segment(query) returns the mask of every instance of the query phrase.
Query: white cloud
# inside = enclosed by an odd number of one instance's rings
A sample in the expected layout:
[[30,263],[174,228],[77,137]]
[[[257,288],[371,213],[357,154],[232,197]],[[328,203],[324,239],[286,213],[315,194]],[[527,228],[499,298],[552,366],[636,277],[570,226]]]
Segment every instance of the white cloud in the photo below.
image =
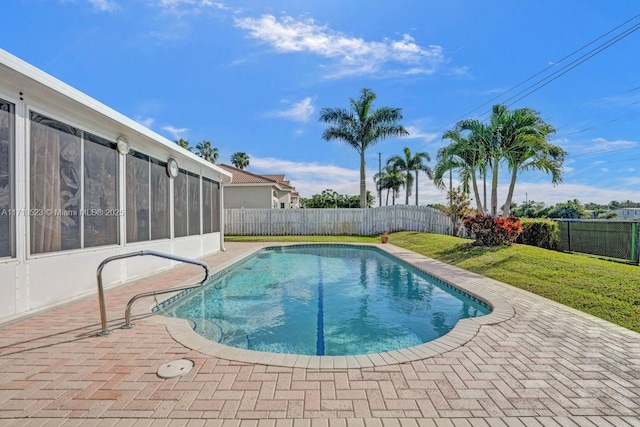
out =
[[405,129],[411,134],[403,138],[411,139],[422,139],[425,143],[429,143],[434,141],[438,138],[438,134],[434,133],[427,133],[422,131],[418,128],[414,126],[405,126]]
[[[251,171],[260,174],[285,174],[295,188],[305,198],[329,188],[341,194],[359,195],[359,170],[357,166],[353,169],[314,162],[298,162],[274,158],[263,158],[251,157]],[[526,199],[545,203],[547,206],[573,199],[577,199],[583,202],[607,203],[613,200],[640,200],[640,191],[634,190],[640,182],[640,178],[629,177],[622,180],[628,185],[628,189],[612,189],[605,186],[600,187],[576,183],[565,183],[555,186],[549,182],[531,182],[517,181],[513,201],[519,204]],[[437,203],[446,204],[446,190],[440,190],[422,173],[419,179],[419,204],[423,205]],[[367,169],[367,189],[375,194],[373,177],[377,170]],[[499,204],[503,204],[508,188],[508,182],[502,182],[498,188]],[[405,191],[403,187],[395,204],[405,204]],[[458,186],[459,182],[454,173],[453,186]],[[413,193],[410,197],[410,204],[415,204],[415,196]],[[382,192],[383,205],[386,200],[386,192]],[[475,200],[472,204],[475,208]]]
[[[298,162],[268,157],[268,158],[251,157],[251,170],[261,174],[285,174],[287,178],[291,180],[292,184],[303,197],[310,197],[314,194],[319,194],[324,190],[330,188],[341,194],[359,195],[359,170],[345,168],[333,165],[321,164],[314,162]],[[369,181],[375,172],[369,171],[367,176]],[[373,189],[373,183],[367,185],[369,189]]]
[[573,155],[581,155],[585,156],[593,154],[613,152],[622,151],[638,147],[639,143],[635,141],[623,140],[608,140],[604,138],[595,138],[588,141],[573,144],[569,144],[567,140],[561,140],[561,145]]
[[309,97],[307,97],[302,100],[298,102],[293,104],[290,108],[285,110],[273,112],[269,114],[272,117],[278,117],[287,119],[292,120],[298,122],[306,123],[313,114],[315,112],[315,108],[312,104],[312,99]]
[[[526,200],[539,202],[543,202],[548,206],[552,206],[560,202],[577,199],[584,204],[590,202],[605,204],[613,200],[640,200],[640,192],[628,189],[610,189],[605,186],[597,187],[591,185],[575,183],[564,183],[554,187],[550,182],[530,182],[518,181],[514,193],[513,202],[520,204]],[[446,190],[435,189],[434,185],[421,177],[419,192],[419,204],[439,203],[446,204]],[[508,183],[500,183],[498,187],[498,201],[499,207],[504,203],[508,188]],[[633,188],[633,179],[627,179],[629,188]],[[487,198],[490,203],[490,188],[487,188]],[[415,201],[414,195],[409,199],[412,205]],[[399,201],[404,204],[404,192]],[[474,199],[470,206],[477,206]],[[454,176],[454,187],[458,185]],[[482,198],[482,188],[480,183],[480,190]]]
[[89,3],[92,4],[94,8],[100,11],[107,12],[111,12],[116,10],[119,9],[119,5],[117,4],[115,0],[88,0]]
[[450,70],[450,74],[456,77],[461,78],[468,78],[472,77],[470,71],[469,67],[465,66],[461,66],[463,67],[455,67]]
[[[621,182],[625,185],[631,188],[638,188],[640,185],[640,176],[633,176],[631,177],[625,177],[621,178]],[[640,194],[636,194],[636,199],[632,199],[635,200],[640,199]],[[630,171],[634,171],[632,168]]]
[[481,96],[501,94],[507,90],[508,89],[502,88],[491,88],[493,89],[488,89],[481,92],[480,93]]
[[158,46],[166,47],[167,45],[171,45],[186,39],[189,34],[190,34],[191,28],[188,20],[174,20],[156,29],[149,31],[144,38],[146,44],[149,41]]
[[608,140],[604,138],[596,138],[592,140],[593,145],[588,149],[600,151],[605,150],[615,150],[633,148],[638,146],[638,142],[625,140]]
[[[547,206],[552,205],[569,200],[577,199],[584,204],[590,202],[605,204],[613,200],[640,200],[640,192],[636,190],[626,189],[614,189],[606,186],[596,187],[591,185],[575,183],[564,183],[555,187],[550,183],[541,183],[517,182],[514,194],[513,201],[519,204],[526,199],[537,201],[543,201]],[[499,194],[506,195],[507,183],[503,187],[499,189]]]
[[165,125],[162,129],[166,131],[172,135],[173,139],[179,139],[185,135],[188,130],[188,128],[176,128],[170,125],[166,126]]
[[599,105],[604,102],[609,104],[615,108],[621,108],[634,106],[640,102],[640,94],[636,93],[631,93],[638,89],[637,88],[626,92],[624,94],[606,97],[602,98],[591,105]]
[[279,20],[274,15],[264,15],[259,18],[245,17],[236,19],[236,26],[248,31],[250,37],[260,40],[270,45],[278,52],[283,53],[300,52],[312,54],[335,61],[335,67],[328,77],[338,78],[346,76],[379,73],[384,65],[396,64],[396,71],[413,74],[432,74],[445,59],[442,48],[437,45],[419,46],[412,37],[406,34],[399,40],[368,41],[347,35],[318,24],[311,18],[297,20],[286,15]]
[[[263,158],[251,157],[251,171],[260,174],[285,174],[302,197],[310,197],[315,194],[320,194],[323,190],[332,189],[340,194],[359,195],[359,170],[357,166],[353,169],[332,165],[313,162],[298,162],[274,158]],[[446,192],[436,189],[433,183],[429,181],[425,174],[419,177],[419,204],[442,203],[446,202]],[[366,174],[367,189],[376,197],[376,207],[378,204],[373,177],[378,170],[367,169]],[[404,204],[405,198],[404,188],[396,201],[396,204]],[[386,192],[382,193],[383,206],[386,200]],[[415,202],[415,196],[411,195],[410,200],[411,205]],[[393,203],[389,195],[389,204]],[[457,185],[455,178],[453,183]]]
[[155,120],[152,118],[151,117],[143,118],[139,116],[138,115],[135,119],[135,121],[139,123],[148,128],[150,128],[153,124]]
[[180,15],[189,14],[198,14],[207,9],[217,9],[227,11],[237,11],[229,7],[223,3],[209,0],[161,0],[156,4],[163,12]]

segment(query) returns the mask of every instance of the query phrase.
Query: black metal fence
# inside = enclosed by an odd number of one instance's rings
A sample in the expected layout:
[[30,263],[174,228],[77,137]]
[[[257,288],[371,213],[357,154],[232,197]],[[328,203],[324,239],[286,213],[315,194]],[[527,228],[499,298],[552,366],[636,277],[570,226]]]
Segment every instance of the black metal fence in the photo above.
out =
[[639,264],[639,230],[637,221],[603,220],[559,220],[559,249],[565,251],[584,253],[619,259]]

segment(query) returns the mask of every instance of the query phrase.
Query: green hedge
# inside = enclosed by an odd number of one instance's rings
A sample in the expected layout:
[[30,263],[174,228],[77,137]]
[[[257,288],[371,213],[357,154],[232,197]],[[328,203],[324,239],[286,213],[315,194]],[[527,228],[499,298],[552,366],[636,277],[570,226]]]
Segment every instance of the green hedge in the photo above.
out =
[[559,242],[559,227],[556,221],[545,219],[520,218],[523,226],[523,230],[516,241],[518,243],[549,249],[557,249]]

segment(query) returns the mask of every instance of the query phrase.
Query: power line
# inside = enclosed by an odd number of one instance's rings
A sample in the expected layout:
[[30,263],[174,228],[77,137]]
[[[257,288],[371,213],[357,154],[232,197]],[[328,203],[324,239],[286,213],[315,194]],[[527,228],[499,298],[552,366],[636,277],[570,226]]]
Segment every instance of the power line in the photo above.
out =
[[[507,105],[509,107],[536,92],[565,74],[608,48],[640,29],[640,23],[639,23],[619,34],[586,53],[553,73],[547,76],[507,99],[502,102],[505,104],[523,93],[523,95]],[[482,114],[481,117],[491,113],[490,111]]]
[[628,146],[630,147],[616,148],[604,150],[594,151],[583,153],[572,155],[572,158],[581,157],[586,157],[601,154],[606,154],[624,151],[632,149],[637,148],[636,146]]
[[[591,45],[632,21],[640,17],[640,12],[612,29],[601,35],[557,61],[534,74],[503,92],[460,116],[456,121],[449,123],[437,129],[436,133],[464,118],[475,111],[498,99],[517,88],[538,76]],[[565,68],[607,43],[612,42],[609,41],[592,50],[549,76],[548,76],[508,99],[507,101],[511,99],[552,76],[558,73]],[[597,52],[555,78],[536,89],[538,90],[557,78],[594,56],[610,46],[638,29],[634,30]],[[534,92],[532,92],[513,102],[511,105]],[[480,117],[486,114],[484,112]],[[615,37],[621,37],[619,35]]]
[[[602,114],[594,115],[567,123],[556,128],[556,136],[558,137],[571,135],[584,132],[584,131],[596,129],[610,124],[617,121],[621,121],[640,114],[640,112],[636,112],[620,116],[618,116],[608,121],[596,124],[580,130],[564,133],[558,131],[564,130],[572,126],[584,123],[596,118],[602,117]],[[598,101],[605,101],[609,98],[622,95],[625,95],[640,89],[640,86],[634,88],[609,97],[600,98]],[[631,107],[640,103],[640,100],[633,102],[624,104],[619,106],[619,108]],[[596,102],[591,102],[588,106],[597,106]]]
[[634,158],[630,158],[620,159],[608,161],[604,161],[599,164],[606,164],[623,162],[636,160],[640,159],[640,157],[636,157]]
[[[573,61],[555,72],[536,83],[528,87],[524,90],[504,101],[505,103],[517,96],[525,92],[535,86],[535,88],[509,104],[507,105],[510,106],[516,103],[534,93],[542,88],[588,60],[622,40],[640,29],[640,22],[629,29],[610,40],[602,44],[595,49]],[[568,67],[573,64],[576,64],[570,67]],[[548,79],[551,79],[545,82],[543,82]],[[555,75],[552,79],[551,77]]]
[[640,112],[636,112],[627,115],[618,117],[605,122],[600,122],[602,123],[597,124],[565,134],[568,136],[577,134],[603,127],[610,125],[617,122],[623,121],[638,115],[640,115]]

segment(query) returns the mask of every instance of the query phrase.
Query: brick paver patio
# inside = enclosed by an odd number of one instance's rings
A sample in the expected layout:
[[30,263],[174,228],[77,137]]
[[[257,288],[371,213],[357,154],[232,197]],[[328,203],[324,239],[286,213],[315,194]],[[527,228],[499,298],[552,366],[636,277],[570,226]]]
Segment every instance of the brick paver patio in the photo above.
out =
[[[483,325],[472,339],[456,349],[426,359],[386,366],[345,369],[315,369],[242,363],[203,354],[175,342],[163,324],[147,316],[137,319],[134,329],[117,329],[106,338],[94,335],[100,329],[97,296],[93,296],[0,328],[0,426],[39,426],[43,425],[120,426],[322,427],[515,426],[640,426],[640,334],[501,283],[466,273],[470,280],[509,301],[516,313],[509,319],[493,325]],[[122,325],[125,302],[139,292],[197,282],[198,267],[184,266],[106,292],[110,325]],[[181,357],[195,361],[195,368],[185,376],[162,380],[155,374],[161,365]],[[204,259],[214,269],[257,247],[252,244],[227,243],[227,251]],[[147,309],[153,300],[137,302],[138,311]]]

